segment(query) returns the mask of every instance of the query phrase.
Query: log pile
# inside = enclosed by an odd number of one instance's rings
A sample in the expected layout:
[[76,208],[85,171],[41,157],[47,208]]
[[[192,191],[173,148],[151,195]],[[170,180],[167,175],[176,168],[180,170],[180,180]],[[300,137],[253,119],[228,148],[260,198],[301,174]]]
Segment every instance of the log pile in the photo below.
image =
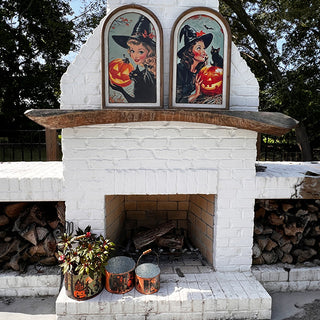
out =
[[264,264],[285,263],[294,264],[307,262],[314,262],[318,263],[320,260],[320,200],[257,200],[255,210],[254,244],[253,245],[253,264]]
[[136,248],[136,249],[140,249],[151,243],[152,243],[157,240],[162,236],[166,234],[170,231],[175,228],[175,223],[171,221],[169,221],[151,229],[146,231],[140,232],[133,237],[133,242]]
[[4,269],[12,269],[16,271],[25,272],[27,265],[38,263],[45,265],[53,265],[57,263],[56,252],[56,245],[59,237],[64,229],[64,203],[60,202],[56,203],[50,202],[34,203],[23,202],[17,203],[2,204],[0,208],[0,266]]
[[189,251],[191,252],[186,244],[187,240],[186,236],[187,232],[182,228],[176,228],[176,223],[171,220],[153,227],[135,227],[137,225],[128,220],[126,223],[126,228],[132,228],[128,234],[127,232],[127,243],[125,247],[124,252],[131,255],[137,254],[140,255],[142,251],[151,248],[157,252],[163,254],[171,254],[173,253],[179,255],[182,253]]

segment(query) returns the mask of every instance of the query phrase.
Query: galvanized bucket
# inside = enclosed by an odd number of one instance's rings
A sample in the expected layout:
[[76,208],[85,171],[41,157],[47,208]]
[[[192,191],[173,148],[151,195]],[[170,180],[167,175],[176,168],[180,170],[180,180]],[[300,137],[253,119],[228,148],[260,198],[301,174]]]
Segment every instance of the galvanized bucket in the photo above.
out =
[[[151,294],[157,292],[160,288],[160,277],[159,258],[157,254],[150,249],[145,251],[144,251],[138,260],[135,272],[135,286],[136,290],[143,294]],[[140,260],[144,255],[153,252],[157,257],[158,264],[150,263],[144,263],[139,265]]]
[[132,258],[124,256],[118,256],[111,258],[108,262],[107,266],[105,267],[106,275],[106,290],[112,293],[121,294],[128,292],[133,289],[134,283],[134,276],[135,262]]

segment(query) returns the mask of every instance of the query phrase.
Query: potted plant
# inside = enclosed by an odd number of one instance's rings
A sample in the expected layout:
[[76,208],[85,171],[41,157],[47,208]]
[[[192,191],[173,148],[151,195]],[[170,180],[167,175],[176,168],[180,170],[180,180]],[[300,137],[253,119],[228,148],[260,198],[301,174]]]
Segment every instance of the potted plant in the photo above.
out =
[[100,293],[104,287],[102,278],[105,272],[105,267],[109,258],[110,253],[115,247],[114,243],[107,239],[106,239],[101,235],[97,236],[91,232],[91,227],[89,226],[82,230],[80,228],[76,231],[76,235],[70,235],[64,234],[58,244],[58,250],[60,266],[65,277],[65,286],[67,295],[78,300],[85,300],[93,297]]

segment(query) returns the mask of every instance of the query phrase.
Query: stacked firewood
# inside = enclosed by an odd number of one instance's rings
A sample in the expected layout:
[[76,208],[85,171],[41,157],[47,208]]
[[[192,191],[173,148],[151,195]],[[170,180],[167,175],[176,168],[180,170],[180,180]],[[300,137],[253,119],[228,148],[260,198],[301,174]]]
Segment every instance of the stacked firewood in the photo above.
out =
[[256,200],[253,254],[253,264],[264,264],[285,263],[294,264],[306,262],[314,262],[318,263],[320,260],[320,200]]
[[0,268],[7,269],[11,269],[22,272],[25,271],[28,265],[38,263],[45,265],[52,265],[57,263],[56,252],[56,245],[59,237],[64,229],[65,219],[64,221],[65,210],[63,202],[48,202],[34,203],[23,202],[17,203],[2,204],[0,208]]

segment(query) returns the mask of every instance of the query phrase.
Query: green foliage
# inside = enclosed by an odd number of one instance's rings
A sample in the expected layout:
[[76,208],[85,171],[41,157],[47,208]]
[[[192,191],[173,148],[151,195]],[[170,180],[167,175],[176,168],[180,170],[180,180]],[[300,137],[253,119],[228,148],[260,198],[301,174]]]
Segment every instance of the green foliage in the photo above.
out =
[[115,245],[110,240],[106,239],[101,235],[97,236],[91,233],[91,227],[89,226],[84,230],[78,229],[75,236],[64,234],[58,244],[59,252],[59,259],[63,274],[69,272],[80,275],[86,274],[93,278],[96,273],[103,273],[108,260],[110,252],[114,249]]
[[260,109],[264,111],[276,111],[284,113],[300,121],[307,129],[309,139],[313,148],[320,146],[320,135],[318,121],[320,114],[320,43],[319,34],[320,0],[301,1],[297,0],[260,0],[256,1],[226,0],[220,2],[220,11],[227,18],[232,30],[233,40],[240,50],[242,55],[257,78],[260,86]]
[[62,59],[73,47],[73,23],[66,18],[72,13],[68,0],[1,0],[0,5],[0,36],[1,40],[0,47],[0,111],[2,128],[21,128],[26,120],[23,114],[28,108],[55,108],[59,106],[58,100],[60,93],[60,79],[67,66],[67,62]]
[[76,43],[78,47],[83,43],[84,43],[90,33],[97,27],[101,20],[105,17],[106,13],[106,9],[107,1],[105,0],[82,0],[81,13],[73,19],[75,25]]

